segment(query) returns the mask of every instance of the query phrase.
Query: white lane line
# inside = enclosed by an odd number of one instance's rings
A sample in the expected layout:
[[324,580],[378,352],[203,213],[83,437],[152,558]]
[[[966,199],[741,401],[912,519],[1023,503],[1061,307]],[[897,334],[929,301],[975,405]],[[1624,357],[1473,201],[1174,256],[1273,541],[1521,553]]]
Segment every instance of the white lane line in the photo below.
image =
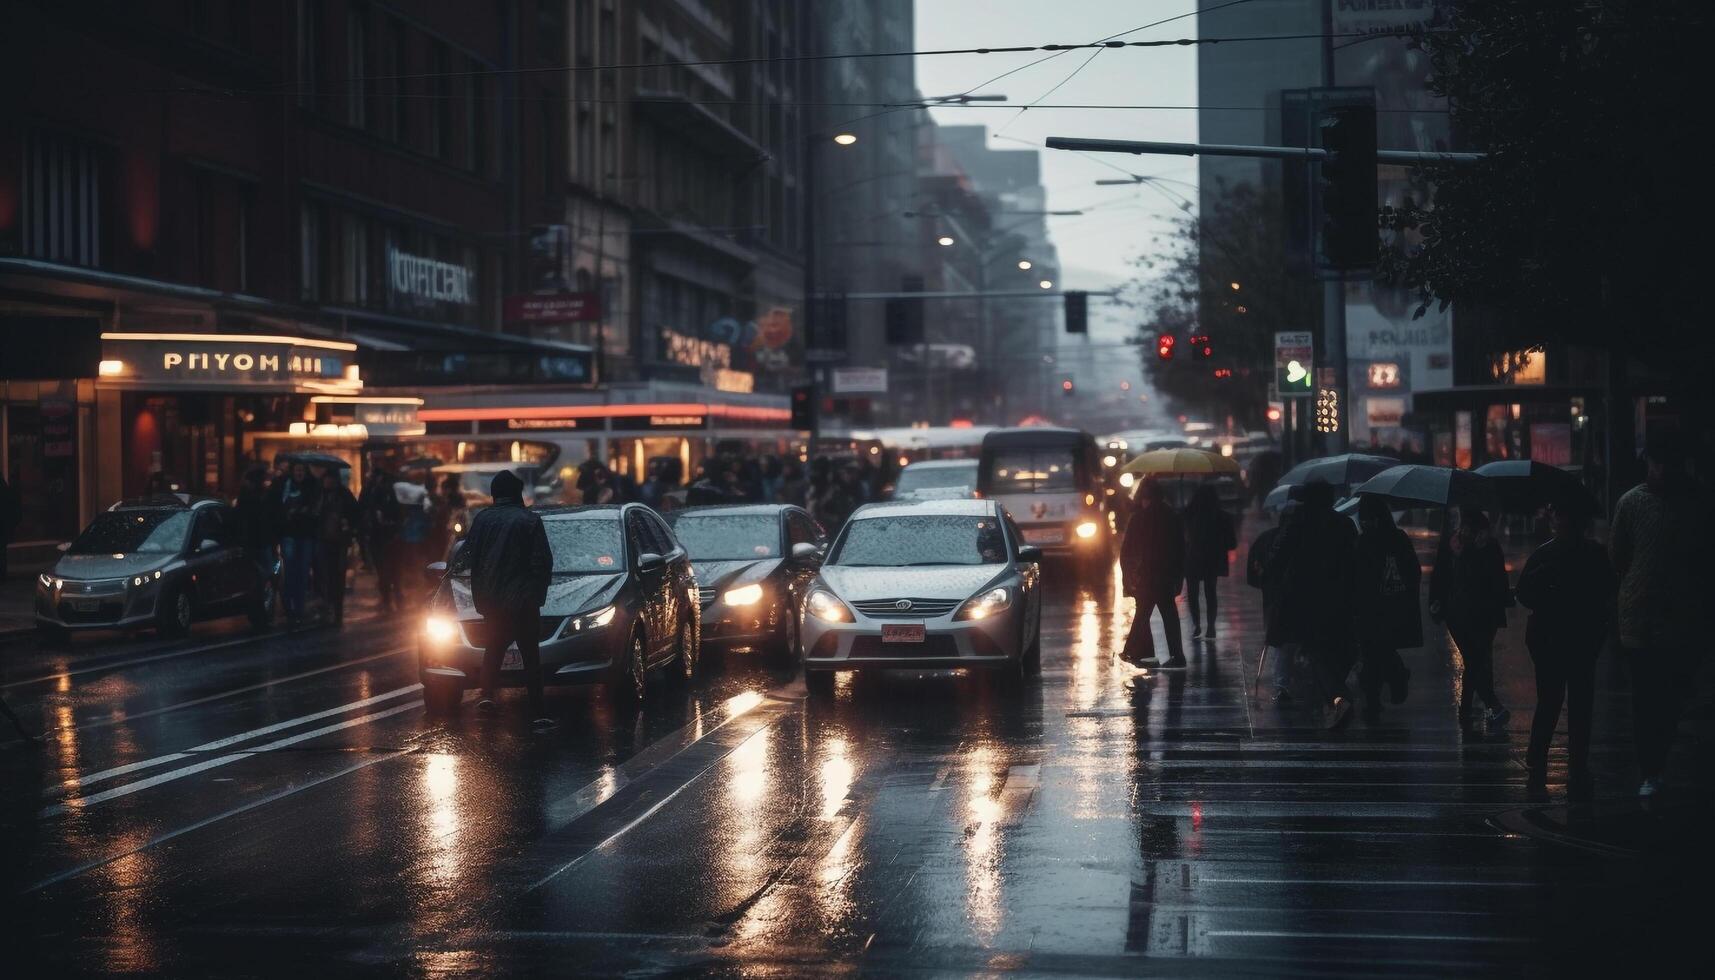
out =
[[254,684],[154,709],[91,721],[75,727],[79,731],[116,725],[230,697],[329,672],[348,668],[379,659],[397,656],[411,652],[415,647],[406,646],[396,649]]
[[[75,785],[80,788],[118,776],[193,757],[197,754],[220,750],[248,740],[368,706],[420,691],[422,684],[413,684],[354,702],[243,732],[184,750],[88,774],[76,780]],[[65,785],[60,791],[49,795],[62,795],[71,787]]]
[[75,810],[80,810],[159,785],[270,751],[359,725],[366,724],[408,711],[419,710],[423,705],[419,702],[412,702],[260,745],[252,749],[220,756],[88,796],[76,798],[44,808],[39,813],[39,817],[48,818]]
[[1443,942],[1472,943],[1524,943],[1533,941],[1526,937],[1508,937],[1395,933],[1302,932],[1278,930],[1209,930],[1200,935],[1211,938],[1255,938],[1333,940]]
[[22,894],[28,894],[83,874],[129,856],[226,819],[274,802],[362,769],[412,753],[416,749],[404,749],[390,752],[364,760],[332,773],[287,788],[149,839],[132,848],[90,861],[42,880],[23,890]]

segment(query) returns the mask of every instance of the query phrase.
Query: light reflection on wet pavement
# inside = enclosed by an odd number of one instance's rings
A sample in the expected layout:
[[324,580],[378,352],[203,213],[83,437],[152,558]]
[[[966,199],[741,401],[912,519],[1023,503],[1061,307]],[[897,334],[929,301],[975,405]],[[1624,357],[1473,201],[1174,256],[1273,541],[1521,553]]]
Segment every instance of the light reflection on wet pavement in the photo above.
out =
[[[1480,972],[1542,968],[1592,936],[1642,928],[1674,883],[1636,855],[1571,850],[1503,829],[1491,819],[1528,803],[1519,758],[1529,710],[1517,712],[1511,733],[1461,738],[1453,724],[1454,654],[1434,646],[1411,654],[1413,698],[1374,725],[1325,734],[1308,706],[1280,708],[1251,696],[1261,625],[1258,599],[1236,579],[1221,580],[1221,640],[1189,642],[1190,670],[1150,673],[1115,660],[1131,615],[1113,580],[1069,584],[1063,575],[1044,606],[1044,677],[1013,696],[984,676],[842,676],[831,702],[809,702],[796,671],[736,653],[715,661],[688,694],[656,693],[638,714],[616,711],[597,690],[550,691],[559,731],[532,738],[511,696],[501,717],[426,718],[409,694],[352,709],[416,682],[404,635],[379,624],[271,638],[162,660],[148,641],[51,655],[5,646],[8,696],[52,729],[42,747],[0,749],[11,962],[78,973],[263,974],[298,968],[408,976],[516,972],[802,974],[840,971],[1131,975],[1140,972]],[[1597,725],[1604,790],[1623,794],[1627,763],[1621,694],[1604,690]],[[1501,682],[1517,706],[1531,703],[1521,647],[1505,648]],[[220,751],[242,756],[214,769],[191,771],[212,752],[160,757],[267,728]],[[328,732],[263,752],[257,746],[323,726]],[[122,765],[139,767],[84,789],[77,780]],[[63,795],[73,808],[50,818],[39,811]],[[120,794],[85,804],[81,795],[112,788]],[[110,666],[55,679],[80,663]]]

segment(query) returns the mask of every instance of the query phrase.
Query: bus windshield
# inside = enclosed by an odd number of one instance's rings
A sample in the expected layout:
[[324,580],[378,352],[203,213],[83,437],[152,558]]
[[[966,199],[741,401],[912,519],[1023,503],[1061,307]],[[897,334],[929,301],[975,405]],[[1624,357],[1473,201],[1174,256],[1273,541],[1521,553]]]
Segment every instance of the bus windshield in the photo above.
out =
[[985,458],[984,484],[991,495],[1075,492],[1078,488],[1076,481],[1076,451],[1072,447],[1056,448],[1005,448],[995,450]]

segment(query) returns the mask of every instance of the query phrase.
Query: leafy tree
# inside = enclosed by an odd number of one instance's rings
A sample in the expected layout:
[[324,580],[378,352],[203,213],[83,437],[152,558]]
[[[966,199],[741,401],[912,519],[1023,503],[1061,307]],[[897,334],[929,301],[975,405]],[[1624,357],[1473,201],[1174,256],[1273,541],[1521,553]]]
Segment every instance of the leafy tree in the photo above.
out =
[[[1247,183],[1220,184],[1203,221],[1189,213],[1177,219],[1169,232],[1155,238],[1150,250],[1133,261],[1138,275],[1122,292],[1122,300],[1143,313],[1137,336],[1143,368],[1158,392],[1180,406],[1218,416],[1230,413],[1245,426],[1262,427],[1273,360],[1273,336],[1276,331],[1302,329],[1319,321],[1319,285],[1306,275],[1289,272],[1282,259],[1284,220],[1280,196]],[[1172,361],[1162,362],[1157,355],[1156,337],[1164,332],[1174,334],[1178,340]],[[1212,357],[1201,359],[1187,341],[1190,336],[1208,336]],[[1216,377],[1216,370],[1230,371],[1230,377]]]

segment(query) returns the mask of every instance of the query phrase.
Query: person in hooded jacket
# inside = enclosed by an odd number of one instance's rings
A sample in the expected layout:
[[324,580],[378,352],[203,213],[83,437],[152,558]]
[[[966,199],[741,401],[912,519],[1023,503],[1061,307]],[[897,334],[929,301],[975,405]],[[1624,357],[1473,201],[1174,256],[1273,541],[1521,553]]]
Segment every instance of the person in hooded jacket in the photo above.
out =
[[494,712],[499,669],[507,649],[515,643],[521,654],[533,724],[539,731],[555,726],[544,714],[542,677],[539,655],[539,621],[552,573],[552,554],[541,516],[523,507],[523,482],[510,471],[501,471],[491,483],[492,504],[477,514],[456,560],[459,566],[469,569],[473,603],[484,622],[485,641],[479,709]]
[[1262,591],[1266,648],[1264,656],[1272,659],[1273,703],[1282,704],[1292,701],[1291,684],[1292,665],[1298,654],[1298,644],[1281,642],[1276,625],[1281,602],[1282,584],[1268,577],[1269,560],[1277,538],[1296,506],[1296,502],[1281,508],[1276,526],[1266,529],[1256,537],[1248,550],[1246,561],[1247,584]]
[[1354,612],[1360,659],[1360,683],[1365,695],[1365,720],[1372,724],[1379,720],[1382,708],[1381,689],[1387,685],[1394,705],[1406,701],[1410,673],[1398,651],[1423,645],[1423,637],[1419,605],[1421,574],[1416,553],[1407,534],[1396,526],[1390,509],[1383,497],[1361,496],[1358,509],[1360,528],[1356,546],[1356,566],[1354,570]]
[[1511,600],[1504,555],[1486,516],[1479,508],[1460,508],[1458,524],[1451,533],[1444,534],[1432,574],[1430,589],[1430,613],[1438,621],[1444,621],[1464,664],[1458,719],[1461,730],[1470,730],[1476,719],[1476,702],[1479,698],[1487,710],[1484,720],[1488,727],[1504,725],[1511,715],[1501,702],[1493,682],[1493,646],[1496,632],[1507,624],[1505,611]]
[[1593,789],[1589,758],[1597,658],[1606,640],[1618,582],[1604,546],[1585,535],[1588,505],[1568,496],[1553,503],[1550,513],[1553,537],[1532,553],[1518,579],[1517,596],[1520,604],[1532,610],[1526,628],[1526,646],[1534,664],[1537,698],[1527,755],[1528,785],[1535,790],[1545,790],[1549,749],[1563,702],[1567,706],[1569,773],[1567,793],[1574,800],[1589,800]]
[[[1135,615],[1121,655],[1125,660],[1144,667],[1178,669],[1186,666],[1175,599],[1184,581],[1185,559],[1185,533],[1182,519],[1166,500],[1164,488],[1152,477],[1141,484],[1122,542],[1120,559],[1123,593],[1136,599]],[[1153,611],[1160,610],[1169,655],[1166,661],[1157,659],[1150,622]]]
[[1320,684],[1325,726],[1332,730],[1348,724],[1353,709],[1346,681],[1352,665],[1352,586],[1356,549],[1356,533],[1351,522],[1333,510],[1334,492],[1326,482],[1315,481],[1301,486],[1298,505],[1277,536],[1266,567],[1267,578],[1280,586],[1280,601],[1270,640],[1275,645],[1299,644],[1315,668]]
[[[1192,638],[1215,639],[1217,614],[1216,579],[1229,575],[1229,554],[1237,545],[1233,520],[1221,507],[1213,485],[1205,483],[1196,489],[1185,511],[1186,546],[1185,553],[1186,591],[1192,622]],[[1199,600],[1200,591],[1208,612],[1206,629],[1203,624]]]

